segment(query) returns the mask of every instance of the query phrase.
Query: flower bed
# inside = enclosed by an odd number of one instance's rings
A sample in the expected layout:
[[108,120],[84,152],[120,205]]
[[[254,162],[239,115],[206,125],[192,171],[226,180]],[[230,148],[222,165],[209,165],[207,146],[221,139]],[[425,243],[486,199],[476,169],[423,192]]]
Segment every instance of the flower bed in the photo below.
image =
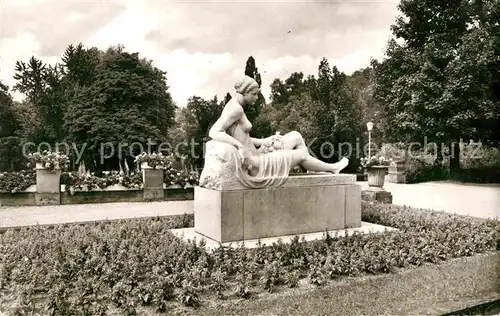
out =
[[193,186],[198,185],[199,175],[198,171],[177,170],[173,168],[169,167],[170,168],[165,169],[164,176],[164,183],[167,187],[169,186],[173,186],[177,185],[183,188],[187,185]]
[[345,237],[326,236],[322,241],[302,243],[297,239],[290,244],[277,243],[269,247],[262,246],[255,249],[237,248],[219,248],[212,253],[206,252],[203,246],[181,241],[169,232],[170,228],[192,226],[192,217],[185,217],[180,224],[166,218],[128,221],[117,223],[58,227],[54,229],[38,228],[26,229],[18,232],[10,231],[0,236],[0,297],[4,298],[0,305],[11,310],[26,311],[34,307],[44,314],[69,314],[73,311],[81,313],[98,314],[105,311],[116,310],[123,315],[144,310],[166,312],[184,306],[211,305],[207,302],[226,297],[245,298],[256,293],[274,292],[281,288],[303,286],[308,283],[314,286],[320,286],[346,276],[387,273],[397,269],[445,261],[449,259],[483,252],[499,250],[500,238],[500,222],[395,206],[363,203],[363,220],[395,227],[400,230],[379,234],[363,235],[357,234]]
[[[79,175],[75,172],[67,173],[63,173],[61,183],[65,185],[65,191],[69,193],[78,190],[85,190],[90,191],[98,189],[103,190],[112,186],[118,185],[128,189],[142,189],[143,185],[143,176],[139,173],[132,173],[129,175],[122,174],[117,171],[112,171],[110,172],[104,172],[100,175],[96,175],[95,173]],[[177,170],[167,166],[164,171],[164,187],[167,188],[173,186],[184,188],[189,185],[193,186],[198,184],[199,177],[199,173],[196,171],[189,172],[184,170]]]
[[23,170],[19,172],[6,172],[0,173],[0,192],[11,192],[9,193],[23,192],[31,186],[36,185],[36,174],[34,170]]
[[76,172],[67,172],[62,174],[61,179],[61,184],[65,186],[65,191],[70,194],[76,190],[81,190],[92,191],[98,189],[103,190],[112,186],[118,185],[128,189],[130,188],[139,189],[142,187],[142,175],[133,173],[129,175],[121,174],[117,171],[105,172],[104,171],[101,176],[97,176],[93,173],[80,175]]
[[[65,192],[102,190],[115,186],[119,186],[128,189],[141,189],[143,184],[142,174],[138,173],[132,173],[129,175],[122,174],[117,171],[106,171],[99,175],[93,173],[80,175],[76,172],[63,172],[61,175],[61,183],[64,187]],[[6,172],[0,173],[0,192],[9,192],[11,193],[22,192],[31,186],[36,185],[36,174],[34,170],[24,170],[19,172]],[[200,174],[196,171],[181,171],[170,168],[165,169],[164,182],[166,188],[173,186],[181,188],[197,185]]]

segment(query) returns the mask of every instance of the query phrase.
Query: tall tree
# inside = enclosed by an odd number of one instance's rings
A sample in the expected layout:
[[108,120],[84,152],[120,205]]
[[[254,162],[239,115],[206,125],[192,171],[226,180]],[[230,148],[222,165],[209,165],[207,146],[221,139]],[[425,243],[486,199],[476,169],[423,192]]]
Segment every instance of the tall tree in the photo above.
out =
[[287,104],[293,96],[299,96],[303,92],[307,90],[307,86],[302,72],[293,72],[284,82],[279,79],[275,79],[271,85],[271,99],[274,107],[283,107],[283,105]]
[[51,142],[61,141],[64,133],[63,128],[63,104],[65,101],[65,92],[62,86],[63,70],[61,65],[57,64],[55,66],[47,65],[35,57],[31,57],[27,63],[20,61],[16,62],[14,79],[18,80],[13,89],[26,95],[26,102],[37,108],[36,112],[40,114],[42,123],[35,140]]
[[272,104],[273,107],[281,107],[288,103],[289,99],[289,94],[288,96],[287,90],[284,83],[278,78],[276,78],[271,84],[270,86],[271,90],[271,95],[270,97]]
[[97,73],[96,69],[99,64],[101,53],[97,48],[94,47],[86,49],[81,42],[77,46],[69,45],[66,49],[62,57],[62,61],[65,69],[68,80],[79,86],[89,86],[96,78]]
[[228,103],[232,98],[231,94],[228,92],[225,96],[223,101],[224,105]]
[[382,114],[382,109],[378,103],[374,100],[373,94],[375,86],[374,77],[374,72],[372,67],[365,67],[367,68],[360,69],[354,72],[354,73],[347,77],[347,83],[350,92],[354,97],[356,103],[358,103],[361,110],[364,123],[371,121],[379,121]]
[[[258,101],[254,104],[249,106],[246,110],[246,114],[249,120],[252,122],[258,117],[262,106],[265,104],[265,100],[261,92],[258,99]],[[246,75],[254,79],[258,84],[260,88],[261,85],[261,77],[259,73],[255,63],[255,59],[251,56],[247,60],[245,70],[245,75]]]
[[398,7],[401,13],[391,27],[393,34],[398,38],[404,39],[406,44],[409,48],[418,50],[422,48],[438,34],[441,40],[454,45],[458,43],[460,36],[466,32],[468,25],[471,21],[473,9],[469,0],[401,0]]
[[261,77],[256,66],[255,59],[251,55],[247,60],[245,70],[245,75],[246,75],[254,79],[255,79],[259,86],[262,84]]
[[[361,133],[362,119],[360,102],[356,102],[354,97],[356,92],[352,90],[347,80],[347,76],[335,67],[330,67],[328,60],[324,57],[318,67],[318,79],[311,75],[304,79],[304,75],[299,72],[294,72],[286,80],[275,79],[271,87],[272,103],[271,110],[264,111],[265,115],[271,123],[271,128],[286,132],[292,130],[297,130],[302,134],[312,153],[322,160],[332,162],[338,160],[340,155],[347,155],[352,154],[350,168],[356,165],[356,152],[349,153],[349,146],[338,146],[345,142],[350,144],[352,149],[356,151],[356,142]],[[344,152],[338,153],[340,147]]]
[[[253,123],[253,127],[251,132],[252,136],[257,138],[262,137],[268,136],[270,129],[270,124],[264,117],[260,117],[260,113],[266,102],[265,98],[260,91],[258,99],[253,105],[249,105],[246,110],[246,115],[251,122]],[[245,75],[255,79],[260,88],[262,84],[261,76],[256,66],[255,60],[251,55],[247,60],[245,70]]]
[[[139,58],[139,54],[125,52],[120,48],[110,48],[103,56],[98,66],[95,81],[89,86],[81,89],[69,105],[65,117],[66,127],[69,133],[68,138],[80,147],[86,146],[88,163],[99,169],[104,168],[100,164],[102,158],[100,153],[101,145],[112,142],[115,155],[104,164],[106,168],[117,168],[120,153],[124,157],[138,154],[139,146],[133,150],[123,144],[139,143],[146,149],[150,140],[158,144],[167,140],[168,129],[172,126],[175,109],[166,82],[165,72],[152,66],[151,62]],[[122,152],[117,151],[122,144]]]
[[23,160],[20,149],[22,141],[20,135],[20,125],[13,108],[14,104],[12,97],[9,92],[7,86],[0,82],[0,171],[7,170],[15,170]]
[[186,134],[185,139],[189,144],[188,158],[191,163],[200,168],[203,167],[203,145],[208,139],[209,130],[221,114],[223,109],[223,104],[218,102],[217,96],[210,100],[204,100],[202,97],[194,96],[190,98],[183,114],[184,128]]
[[392,28],[395,36],[402,40],[401,45],[391,40],[386,53],[387,58],[381,62],[373,61],[377,80],[375,96],[386,111],[386,135],[389,140],[420,141],[427,137],[428,141],[436,142],[438,146],[436,164],[441,164],[443,151],[440,145],[448,146],[453,142],[457,142],[462,138],[486,139],[498,137],[492,131],[492,126],[498,123],[499,102],[494,92],[495,68],[498,64],[498,52],[495,48],[495,33],[485,27],[489,10],[483,11],[482,1],[450,1],[438,2],[430,0],[402,0],[399,7],[403,14]]
[[[318,133],[316,136],[317,140],[313,149],[314,152],[319,153],[320,151],[320,145],[326,143],[334,143],[336,118],[335,105],[332,99],[335,94],[340,87],[335,85],[339,83],[339,81],[334,81],[334,73],[331,71],[337,68],[331,68],[327,59],[323,58],[318,67],[318,79],[316,80],[315,91],[311,91],[312,99],[317,102],[314,115]],[[329,156],[329,151],[324,155]]]
[[307,143],[313,141],[318,134],[318,127],[315,123],[316,121],[315,114],[318,106],[317,101],[313,100],[309,94],[305,92],[295,96],[292,96],[286,108],[286,115],[282,120],[278,122],[280,131],[299,131]]
[[18,131],[20,127],[14,112],[13,107],[14,102],[7,86],[0,81],[0,137],[5,137],[15,135]]
[[13,88],[14,91],[18,91],[26,95],[28,101],[33,104],[38,104],[43,96],[47,83],[46,79],[47,77],[47,65],[40,60],[32,56],[28,62],[17,61],[15,65],[15,70],[14,79],[18,81]]
[[[323,58],[318,67],[318,78],[314,81],[310,77],[304,85],[309,89],[308,93],[316,106],[311,109],[313,112],[312,118],[316,129],[315,141],[311,148],[316,155],[321,159],[328,161],[336,161],[342,156],[351,155],[351,162],[348,170],[354,171],[357,161],[358,154],[355,152],[358,139],[361,134],[362,118],[360,104],[356,102],[353,94],[349,87],[346,75],[338,70],[334,65],[331,69],[327,59]],[[344,143],[350,144],[348,146],[340,146]]]

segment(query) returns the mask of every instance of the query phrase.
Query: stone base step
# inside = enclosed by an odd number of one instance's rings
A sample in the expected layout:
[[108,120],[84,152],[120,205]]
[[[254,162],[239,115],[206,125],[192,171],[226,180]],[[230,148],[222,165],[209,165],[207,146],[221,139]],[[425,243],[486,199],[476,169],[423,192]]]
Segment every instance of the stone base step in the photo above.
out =
[[[220,247],[220,246],[238,248],[243,244],[247,248],[256,248],[259,244],[259,239],[254,239],[235,242],[220,243],[214,240],[200,234],[195,231],[195,228],[184,228],[180,229],[174,229],[170,231],[175,235],[187,241],[194,241],[198,244],[203,240],[208,251],[209,250],[213,250]],[[354,234],[355,232],[364,234],[375,233],[380,233],[382,232],[396,230],[395,228],[365,222],[361,222],[361,227],[342,230],[335,230],[327,232],[332,236],[336,235],[340,237]],[[297,235],[301,241],[309,241],[320,240],[324,238],[326,232],[316,232],[318,233],[299,234],[265,238],[260,239],[261,244],[269,246],[281,239],[282,243],[290,243]]]

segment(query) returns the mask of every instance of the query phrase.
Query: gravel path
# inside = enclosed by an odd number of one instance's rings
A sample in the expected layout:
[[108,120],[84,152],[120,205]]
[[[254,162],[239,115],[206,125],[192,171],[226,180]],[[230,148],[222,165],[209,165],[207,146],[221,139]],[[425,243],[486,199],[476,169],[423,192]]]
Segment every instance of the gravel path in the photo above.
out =
[[100,220],[105,220],[128,219],[142,217],[150,217],[189,214],[193,214],[193,201],[161,201],[163,202],[133,203],[118,203],[84,204],[49,206],[8,207],[0,207],[0,229],[34,225],[41,224],[39,225],[70,223],[79,223]]
[[[193,201],[162,201],[164,202],[83,204],[51,206],[0,207],[0,230],[40,224],[45,225],[67,223],[79,223],[100,220],[111,220],[189,214],[193,214]],[[500,218],[500,185],[479,185],[448,182],[434,182],[415,184],[395,184],[386,182],[385,189],[393,194],[393,204],[406,205],[414,207],[446,211],[446,212],[485,218]],[[357,182],[364,189],[368,188],[367,182]]]
[[[415,184],[405,184],[385,183],[384,188],[392,194],[393,198],[393,204],[404,205],[420,208],[439,210],[445,211],[445,212],[484,218],[500,218],[500,185],[493,184],[489,185],[465,184],[446,181],[440,182],[431,182]],[[363,189],[368,188],[367,182],[359,182]]]

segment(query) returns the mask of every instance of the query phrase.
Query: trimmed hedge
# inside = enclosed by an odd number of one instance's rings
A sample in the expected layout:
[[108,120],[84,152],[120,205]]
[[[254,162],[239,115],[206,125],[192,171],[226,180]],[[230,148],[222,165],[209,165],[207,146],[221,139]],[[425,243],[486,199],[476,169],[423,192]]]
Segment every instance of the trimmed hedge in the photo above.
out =
[[186,306],[197,306],[219,298],[230,297],[244,298],[263,291],[272,292],[281,287],[296,287],[305,282],[318,286],[344,276],[385,273],[401,268],[421,265],[426,262],[437,263],[451,258],[500,249],[500,221],[485,220],[391,205],[363,203],[362,214],[364,221],[396,227],[397,231],[365,235],[357,234],[341,237],[326,235],[323,240],[301,243],[297,237],[289,244],[278,242],[268,247],[261,245],[257,248],[220,248],[212,252],[205,251],[204,245],[181,241],[168,231],[172,228],[193,226],[193,215],[171,218],[144,219],[85,225],[65,225],[51,229],[39,227],[7,232],[0,236],[0,299],[0,305],[13,312],[24,313],[37,309],[44,315],[101,315],[112,310],[129,315],[139,313],[145,308],[150,311],[167,312]]
[[461,169],[457,170],[450,173],[450,179],[457,181],[475,183],[500,183],[500,166],[493,167],[484,167]]
[[406,183],[417,183],[431,181],[451,180],[472,183],[480,183],[484,184],[491,183],[500,183],[500,167],[482,167],[461,169],[450,171],[448,168],[431,165],[428,165],[417,168],[411,168],[406,173]]

